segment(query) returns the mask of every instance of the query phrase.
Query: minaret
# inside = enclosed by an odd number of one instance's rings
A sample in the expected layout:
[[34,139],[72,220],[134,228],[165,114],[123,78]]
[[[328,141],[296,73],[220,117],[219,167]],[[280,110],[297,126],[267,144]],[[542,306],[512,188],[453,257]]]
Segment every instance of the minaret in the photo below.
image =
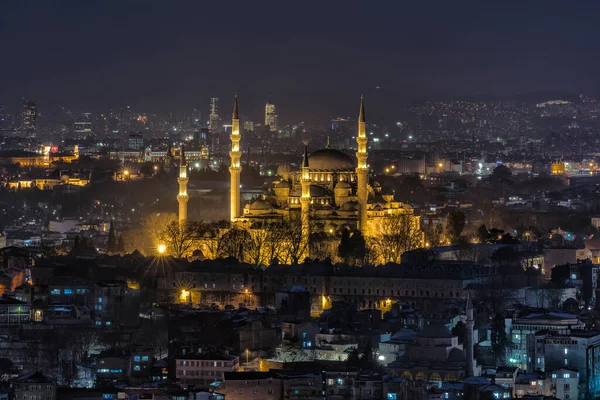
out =
[[229,153],[231,160],[231,164],[229,169],[230,173],[230,218],[233,223],[239,215],[240,205],[240,176],[242,168],[240,163],[241,153],[239,145],[241,137],[240,135],[239,126],[238,106],[237,93],[235,96],[233,113],[232,118],[232,131],[230,136],[232,144],[231,150]]
[[306,248],[305,254],[309,257],[310,255],[309,249],[310,227],[310,207],[311,199],[310,190],[311,182],[309,170],[309,162],[307,145],[305,145],[301,175],[301,180],[302,194],[300,199],[301,205],[302,240],[303,244]]
[[473,310],[473,306],[469,294],[467,294],[466,313],[466,328],[467,332],[466,345],[466,356],[467,362],[466,369],[467,367],[466,373],[467,377],[475,376],[474,365],[474,350],[473,337],[474,327]]
[[362,231],[363,235],[368,235],[367,228],[367,199],[368,201],[367,182],[368,169],[367,162],[368,155],[367,148],[367,143],[368,139],[366,133],[366,125],[363,98],[361,95],[361,100],[358,124],[358,129],[357,142],[358,146],[356,154],[357,160],[358,161],[356,169],[357,179],[357,196],[360,207],[359,214],[359,223],[358,228]]
[[187,203],[189,199],[187,192],[187,185],[189,180],[187,176],[187,167],[184,150],[184,146],[182,144],[181,148],[180,161],[180,170],[178,179],[179,187],[179,193],[177,198],[179,205],[179,223],[182,224],[187,221]]

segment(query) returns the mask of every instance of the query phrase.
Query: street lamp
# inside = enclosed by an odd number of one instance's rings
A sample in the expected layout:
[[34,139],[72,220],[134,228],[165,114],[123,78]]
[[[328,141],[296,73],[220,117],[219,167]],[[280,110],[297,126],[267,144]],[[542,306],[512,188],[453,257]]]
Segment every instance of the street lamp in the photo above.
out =
[[182,303],[188,302],[187,301],[188,297],[190,293],[188,290],[184,289],[181,290],[180,299]]

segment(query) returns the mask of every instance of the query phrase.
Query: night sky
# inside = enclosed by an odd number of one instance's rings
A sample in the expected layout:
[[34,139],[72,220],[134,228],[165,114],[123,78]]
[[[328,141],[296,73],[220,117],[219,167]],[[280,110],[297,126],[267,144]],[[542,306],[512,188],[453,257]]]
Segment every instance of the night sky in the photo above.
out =
[[[600,0],[438,1],[258,1],[181,1],[3,0],[0,5],[0,104],[14,105],[22,95],[37,102],[42,112],[45,106],[61,104],[79,111],[129,104],[151,111],[208,109],[209,97],[215,95],[225,100],[238,90],[243,114],[258,118],[269,95],[285,119],[357,114],[359,94],[365,93],[369,113],[389,114],[415,99],[480,95],[510,95],[543,89],[600,94]],[[228,103],[222,113],[229,112]]]

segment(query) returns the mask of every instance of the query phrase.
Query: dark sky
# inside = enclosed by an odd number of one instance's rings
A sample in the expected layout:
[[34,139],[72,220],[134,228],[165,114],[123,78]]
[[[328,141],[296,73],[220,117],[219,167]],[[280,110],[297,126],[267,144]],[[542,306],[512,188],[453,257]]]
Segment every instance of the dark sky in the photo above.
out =
[[357,114],[359,94],[364,93],[370,113],[390,114],[413,99],[484,94],[505,95],[541,90],[581,91],[593,94],[600,92],[600,0],[439,1],[409,0],[318,1],[152,0],[139,1],[119,0],[1,0],[0,5],[0,104],[14,105],[22,95],[37,102],[40,108],[60,104],[81,111],[128,104],[150,110],[188,110],[198,106],[204,113],[213,94],[225,100],[238,90],[241,110],[257,119],[268,96],[278,105],[280,115],[295,118]]

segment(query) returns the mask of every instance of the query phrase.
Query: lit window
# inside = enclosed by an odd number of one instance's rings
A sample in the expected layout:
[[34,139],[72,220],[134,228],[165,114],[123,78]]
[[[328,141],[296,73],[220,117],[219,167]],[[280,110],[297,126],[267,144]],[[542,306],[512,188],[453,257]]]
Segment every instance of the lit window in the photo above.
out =
[[51,292],[52,295],[60,295],[61,293],[60,289],[52,289]]
[[71,289],[64,289],[63,292],[63,294],[67,295],[71,295],[73,294],[73,290]]
[[568,360],[566,357],[564,360],[564,364],[567,365],[568,365]]
[[86,290],[84,289],[76,289],[76,293],[79,294],[84,294]]
[[557,377],[557,375],[556,374],[552,374],[552,379],[556,379]]
[[140,356],[134,356],[134,361],[136,362],[140,362],[141,358]]
[[101,321],[96,321],[96,325],[98,326],[101,325]]
[[214,289],[216,288],[216,284],[214,282],[212,285],[213,290]]
[[570,379],[570,373],[564,373],[563,376],[564,379]]
[[110,326],[111,325],[111,321],[107,321],[106,320],[105,325]]
[[566,347],[564,350],[564,354],[567,355],[568,354],[568,350]]
[[149,361],[149,356],[142,356],[142,361]]
[[140,365],[135,365],[134,367],[134,371],[140,371],[141,369]]
[[103,302],[103,298],[102,297],[98,297],[98,303],[102,303]]
[[337,384],[339,385],[343,385],[344,384],[344,380],[342,378],[338,378],[337,380]]

